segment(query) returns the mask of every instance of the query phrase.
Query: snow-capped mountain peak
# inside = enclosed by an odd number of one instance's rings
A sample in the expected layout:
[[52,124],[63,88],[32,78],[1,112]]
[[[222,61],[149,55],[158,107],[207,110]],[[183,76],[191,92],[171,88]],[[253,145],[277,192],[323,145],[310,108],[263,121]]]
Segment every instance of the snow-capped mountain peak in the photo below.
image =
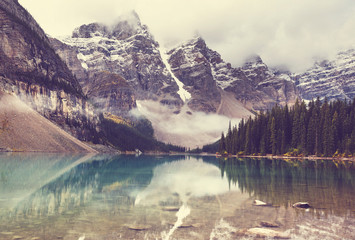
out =
[[300,92],[303,99],[312,100],[310,99],[318,97],[322,98],[326,97],[330,100],[339,98],[344,99],[344,98],[351,99],[355,98],[355,50],[352,49],[347,51],[341,52],[332,60],[325,60],[316,62],[313,67],[302,73],[294,74],[293,77]]

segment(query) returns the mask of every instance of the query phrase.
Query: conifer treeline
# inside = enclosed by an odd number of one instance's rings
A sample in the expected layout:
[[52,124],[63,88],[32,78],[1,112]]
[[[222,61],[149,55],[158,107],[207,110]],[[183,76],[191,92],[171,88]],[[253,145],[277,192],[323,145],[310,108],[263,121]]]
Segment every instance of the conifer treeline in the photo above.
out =
[[321,101],[318,97],[317,100],[309,102],[308,107],[304,101],[300,102],[297,100],[295,104],[292,108],[279,106],[275,106],[272,110],[265,113],[260,113],[254,118],[250,117],[247,121],[242,120],[239,125],[232,128],[230,125],[226,136],[222,133],[221,139],[219,143],[219,153],[242,154],[259,154],[263,155],[268,154],[278,155],[282,154],[301,155],[333,156],[338,154],[348,155],[355,154],[355,101],[340,100],[329,102],[327,100]]

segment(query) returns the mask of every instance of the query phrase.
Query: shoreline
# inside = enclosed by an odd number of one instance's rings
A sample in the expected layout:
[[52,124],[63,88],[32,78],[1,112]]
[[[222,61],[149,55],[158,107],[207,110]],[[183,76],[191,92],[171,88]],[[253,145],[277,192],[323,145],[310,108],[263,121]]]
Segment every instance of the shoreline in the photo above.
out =
[[231,158],[229,157],[236,158],[259,158],[278,159],[298,159],[315,160],[331,160],[350,161],[354,161],[355,163],[355,157],[350,158],[344,157],[327,157],[309,156],[298,156],[300,157],[295,156],[291,156],[273,155],[254,156],[252,155],[227,155],[229,156],[216,155],[216,157],[222,157]]
[[[256,158],[279,159],[288,160],[286,159],[301,160],[299,159],[312,161],[319,160],[329,160],[348,161],[355,162],[355,157],[347,158],[349,157],[330,157],[308,156],[293,156],[271,155],[220,155],[212,153],[199,153],[177,152],[167,152],[151,151],[143,152],[139,154],[134,151],[119,151],[115,149],[107,148],[111,151],[102,151],[94,148],[97,152],[94,153],[94,155],[106,154],[123,155],[135,155],[158,156],[162,156],[166,155],[173,156],[185,155],[186,156],[207,156],[219,158]],[[0,154],[17,153],[24,153],[49,154],[91,154],[93,153],[83,151],[83,152],[58,151],[37,151],[11,150],[0,148]],[[88,145],[92,147],[89,143]]]

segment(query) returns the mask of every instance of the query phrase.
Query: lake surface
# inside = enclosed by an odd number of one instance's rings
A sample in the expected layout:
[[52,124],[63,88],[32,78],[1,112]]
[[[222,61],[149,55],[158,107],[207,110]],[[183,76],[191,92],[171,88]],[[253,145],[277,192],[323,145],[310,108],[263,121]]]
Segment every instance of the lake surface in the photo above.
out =
[[[296,239],[355,239],[355,164],[351,162],[262,159],[232,159],[224,160],[213,157],[179,156],[85,156],[18,154],[1,154],[0,159],[0,239],[27,239],[31,240],[46,239],[82,240],[121,239],[257,239],[277,237]],[[311,209],[298,209],[291,206],[297,202],[309,202]],[[268,206],[253,206],[254,199],[268,203]]]

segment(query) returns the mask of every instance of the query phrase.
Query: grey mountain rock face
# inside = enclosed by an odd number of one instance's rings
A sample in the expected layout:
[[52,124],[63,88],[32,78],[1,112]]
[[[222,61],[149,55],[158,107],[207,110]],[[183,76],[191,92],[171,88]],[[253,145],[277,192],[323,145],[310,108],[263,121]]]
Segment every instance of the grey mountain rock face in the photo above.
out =
[[[260,110],[270,109],[275,104],[293,103],[298,95],[297,90],[290,78],[275,75],[257,56],[250,59],[242,67],[234,68],[230,64],[225,62],[218,53],[208,48],[203,38],[196,38],[182,45],[167,52],[167,66],[165,60],[165,53],[161,52],[159,44],[149,32],[146,26],[141,23],[137,14],[133,12],[120,19],[115,25],[111,26],[95,23],[81,26],[74,31],[71,37],[61,39],[62,45],[53,39],[53,45],[57,52],[68,65],[78,79],[86,94],[89,90],[90,82],[94,76],[104,76],[103,72],[116,74],[126,81],[131,88],[135,100],[155,100],[167,105],[172,105],[179,109],[184,105],[183,98],[179,94],[183,91],[187,91],[192,97],[185,102],[191,110],[216,113],[221,105],[221,99],[224,91],[233,93],[237,101],[243,103],[245,108],[249,109]],[[175,77],[184,85],[179,87],[174,78]],[[135,106],[133,102],[128,102],[127,106]]]
[[355,96],[355,50],[353,49],[338,54],[334,60],[326,60],[315,63],[315,65],[304,73],[294,74],[292,76],[300,92],[303,99],[312,100],[310,99],[319,97],[322,98],[326,97],[330,100],[337,99],[353,99]]
[[110,112],[114,114],[123,115],[127,114],[130,110],[136,106],[136,103],[133,89],[128,85],[126,80],[121,76],[106,70],[88,71],[88,69],[83,67],[82,63],[78,58],[79,53],[77,48],[63,43],[57,39],[51,38],[51,43],[58,54],[67,64],[78,79],[83,91],[89,98],[99,112]]
[[267,65],[262,60],[259,56],[253,56],[248,59],[241,68],[230,68],[229,70],[221,69],[216,65],[216,74],[223,76],[227,75],[231,77],[225,77],[227,80],[222,79],[218,82],[225,91],[233,92],[236,98],[249,105],[256,110],[264,110],[272,108],[275,104],[279,104],[283,105],[288,104],[293,104],[298,96],[297,90],[290,78],[284,78],[284,76],[277,76],[271,72]]
[[[66,62],[71,70],[75,73],[86,92],[90,92],[91,81],[99,76],[106,78],[105,73],[111,74],[112,73],[126,81],[134,96],[127,98],[140,100],[149,99],[153,99],[169,105],[182,105],[182,101],[177,93],[178,87],[176,83],[163,63],[159,49],[159,45],[154,39],[148,31],[146,26],[142,25],[137,15],[134,13],[118,22],[115,26],[111,27],[96,23],[82,26],[76,29],[71,38],[62,39],[62,42],[68,47],[62,48],[57,45],[53,45],[58,53]],[[127,109],[135,105],[135,103],[129,100],[126,107]],[[75,54],[65,50],[73,47]],[[81,62],[81,68],[77,63],[76,58]],[[111,87],[115,88],[114,83]]]
[[208,54],[209,49],[207,47],[205,42],[200,38],[198,38],[168,52],[169,58],[169,63],[174,74],[186,87],[192,95],[192,99],[188,102],[188,106],[193,110],[207,112],[216,112],[221,100],[221,95],[216,84],[213,74]]
[[[79,82],[82,87],[86,85],[87,84],[88,74],[82,66],[80,61],[77,57],[78,53],[75,47],[69,46],[54,38],[49,38],[51,44],[54,49],[56,49],[56,52],[67,65],[68,66],[70,66],[70,70],[74,73]],[[84,94],[86,93],[84,89]]]
[[90,100],[94,102],[97,109],[101,109],[106,112],[110,112],[119,116],[124,115],[132,109],[136,107],[136,103],[132,88],[128,84],[121,76],[113,73],[103,72],[99,72],[90,76],[91,81],[87,85],[88,92],[87,93]]
[[230,92],[234,94],[236,99],[243,103],[247,109],[262,110],[269,109],[276,104],[294,103],[298,95],[294,84],[289,77],[287,78],[274,75],[260,57],[256,56],[248,59],[242,67],[238,68],[234,68],[228,63],[224,62],[219,53],[209,49],[203,39],[197,38],[181,46],[170,51],[170,57],[169,61],[175,74],[186,86],[190,86],[191,91],[195,93],[195,95],[199,96],[200,104],[208,100],[210,106],[209,110],[213,111],[215,106],[218,106],[220,99],[220,93],[217,89],[221,89],[226,92]]
[[33,108],[46,117],[81,139],[92,140],[95,122],[95,118],[92,114],[89,104],[86,101],[81,88],[78,82],[66,65],[55,52],[51,47],[48,39],[42,30],[28,12],[19,5],[17,1],[3,0],[0,5],[0,87],[2,91],[15,94]]

